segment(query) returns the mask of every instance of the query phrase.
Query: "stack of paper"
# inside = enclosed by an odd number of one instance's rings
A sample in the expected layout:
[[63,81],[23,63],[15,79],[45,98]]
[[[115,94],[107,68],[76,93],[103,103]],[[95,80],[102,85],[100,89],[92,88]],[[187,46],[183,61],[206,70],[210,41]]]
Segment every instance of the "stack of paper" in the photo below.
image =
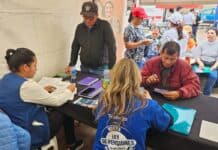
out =
[[[70,82],[66,82],[62,81],[62,78],[56,78],[46,77],[42,77],[42,78],[38,83],[43,87],[50,85],[55,87],[57,89],[53,92],[51,93],[54,94],[58,94],[56,95],[63,93],[70,84]],[[74,96],[74,92],[72,95],[72,99]]]
[[209,121],[202,120],[200,132],[200,136],[199,134],[200,137],[211,141],[218,142],[218,124],[211,122],[207,122]]

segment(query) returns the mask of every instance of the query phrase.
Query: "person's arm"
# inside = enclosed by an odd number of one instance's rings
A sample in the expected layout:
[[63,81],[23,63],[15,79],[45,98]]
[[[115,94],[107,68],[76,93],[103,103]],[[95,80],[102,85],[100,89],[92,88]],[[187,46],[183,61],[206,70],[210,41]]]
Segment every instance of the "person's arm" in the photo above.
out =
[[193,56],[195,59],[200,58],[202,51],[201,45],[197,44],[199,45],[193,49],[192,52]]
[[72,97],[76,92],[76,88],[73,93],[71,90],[67,89],[62,93],[59,94],[49,93],[40,85],[36,82],[32,80],[28,80],[23,83],[20,89],[20,96],[23,101],[26,102],[38,104],[50,106],[59,106],[65,103],[69,100],[73,98]]
[[203,69],[204,68],[204,64],[199,57],[198,59],[197,57],[196,61],[200,68]]
[[173,120],[173,118],[155,101],[152,101],[148,102],[152,104],[150,104],[151,106],[151,114],[150,112],[151,118],[151,123],[153,128],[157,129],[157,130],[162,132],[167,130],[170,125],[172,124]]
[[124,32],[124,41],[126,49],[131,50],[132,50],[140,46],[147,45],[145,46],[149,46],[151,44],[152,40],[153,39],[146,38],[142,40],[135,41],[135,39],[133,39],[133,35],[134,36],[132,32],[133,31],[130,31],[127,27]]
[[80,45],[78,40],[79,30],[79,26],[77,26],[77,30],[76,28],[74,39],[71,47],[71,56],[69,66],[74,66],[76,63],[78,58],[79,48],[80,50]]
[[218,57],[217,55],[215,64],[211,66],[211,70],[214,70],[218,68]]
[[152,71],[151,73],[152,67],[151,69],[152,65],[149,60],[144,66],[141,71],[142,81],[142,85],[147,85],[147,80],[151,75],[152,77]]
[[202,47],[203,46],[199,45],[197,47],[193,49],[193,55],[196,61],[199,66],[199,67],[203,69],[204,68],[204,64],[201,60],[200,58],[201,56],[202,51]]
[[125,47],[128,49],[133,49],[138,47],[142,45],[144,45],[143,42],[143,40],[139,40],[141,41],[133,42],[131,41],[125,42]]
[[80,45],[78,40],[79,30],[79,25],[78,25],[76,30],[75,33],[74,39],[71,46],[71,55],[70,62],[67,67],[66,66],[64,71],[66,74],[70,74],[73,69],[73,68],[76,64],[78,58],[79,48],[80,50]]
[[214,70],[218,68],[218,59],[212,67],[211,65],[211,70]]
[[142,40],[135,42],[130,41],[126,42],[125,41],[125,46],[126,48],[131,50],[132,49],[136,48],[143,45],[148,45],[146,46],[150,45],[150,44],[152,40],[150,39],[146,39]]
[[108,23],[105,24],[104,36],[106,44],[108,48],[109,65],[109,69],[111,69],[114,65],[116,62],[116,43],[113,31],[110,24]]
[[[192,70],[191,66],[187,64],[185,64],[184,67],[180,68],[183,70],[181,72],[181,83],[182,87],[180,88],[179,89],[180,93],[180,97],[185,99],[197,96],[200,94],[200,83],[199,78]],[[186,68],[184,69],[181,68]]]

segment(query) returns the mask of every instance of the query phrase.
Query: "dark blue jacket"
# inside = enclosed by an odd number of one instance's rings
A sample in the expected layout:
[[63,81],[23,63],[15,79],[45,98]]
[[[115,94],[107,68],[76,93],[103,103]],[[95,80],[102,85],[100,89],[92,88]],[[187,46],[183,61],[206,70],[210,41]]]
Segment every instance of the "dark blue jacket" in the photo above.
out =
[[[28,130],[31,136],[31,148],[36,148],[46,144],[49,142],[49,137],[50,135],[49,130],[48,117],[43,107],[33,103],[28,103],[23,101],[20,96],[20,88],[22,84],[26,81],[26,79],[17,75],[14,73],[9,73],[4,76],[0,81],[0,108],[9,116],[12,121],[12,122],[25,129]],[[37,126],[32,124],[34,123],[32,122],[40,122]]]

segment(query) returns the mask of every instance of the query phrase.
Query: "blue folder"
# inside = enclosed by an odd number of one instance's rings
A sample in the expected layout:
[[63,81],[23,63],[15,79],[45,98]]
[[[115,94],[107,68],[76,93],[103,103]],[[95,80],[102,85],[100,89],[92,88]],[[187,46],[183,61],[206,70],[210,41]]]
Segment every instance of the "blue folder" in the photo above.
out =
[[210,67],[208,66],[206,66],[202,69],[200,69],[198,65],[194,65],[192,68],[195,73],[210,73],[211,71]]
[[169,113],[170,113],[173,118],[173,125],[170,126],[169,129],[176,132],[186,135],[188,135],[190,132],[192,124],[196,114],[196,110],[191,108],[182,107],[166,103],[165,103],[161,106]]

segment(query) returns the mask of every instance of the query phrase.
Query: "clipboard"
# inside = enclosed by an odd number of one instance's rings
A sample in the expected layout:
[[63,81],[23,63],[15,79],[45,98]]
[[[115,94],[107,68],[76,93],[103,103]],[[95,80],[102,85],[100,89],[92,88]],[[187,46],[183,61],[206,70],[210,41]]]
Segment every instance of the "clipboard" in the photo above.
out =
[[99,79],[98,78],[87,76],[89,77],[86,77],[78,81],[78,84],[83,85],[89,86],[98,81]]
[[87,86],[87,87],[80,91],[78,95],[82,97],[88,98],[92,99],[93,98],[102,92],[102,85],[101,80],[98,80],[98,81],[91,85],[92,86]]
[[211,71],[210,67],[208,66],[206,66],[202,69],[200,69],[198,65],[194,65],[193,67],[193,71],[196,73],[210,73]]

